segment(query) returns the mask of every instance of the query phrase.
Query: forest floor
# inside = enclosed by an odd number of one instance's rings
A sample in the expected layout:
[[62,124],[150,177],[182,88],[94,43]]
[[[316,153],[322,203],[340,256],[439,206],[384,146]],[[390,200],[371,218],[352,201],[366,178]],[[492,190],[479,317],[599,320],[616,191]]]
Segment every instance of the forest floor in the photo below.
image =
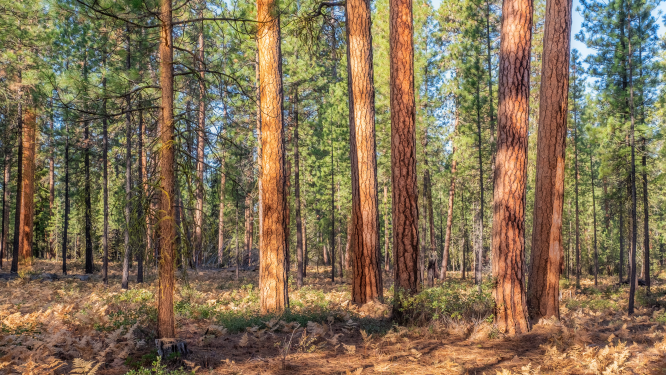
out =
[[[96,367],[96,374],[208,374],[405,374],[666,374],[666,272],[653,280],[652,292],[648,297],[641,286],[637,298],[638,311],[632,316],[626,316],[628,287],[617,288],[616,279],[603,278],[597,288],[590,279],[581,280],[582,288],[576,289],[567,280],[562,281],[561,322],[543,321],[535,325],[529,334],[506,338],[492,326],[491,298],[486,285],[480,294],[470,280],[462,280],[454,272],[447,282],[424,292],[413,301],[415,308],[408,327],[393,325],[389,319],[390,310],[387,305],[373,303],[360,309],[350,303],[349,283],[332,283],[323,268],[310,270],[302,290],[290,285],[290,311],[280,316],[259,316],[258,272],[242,272],[236,281],[235,272],[215,270],[190,271],[186,277],[179,273],[176,294],[177,336],[187,344],[192,354],[167,359],[156,365],[155,339],[157,282],[154,270],[150,269],[144,284],[136,285],[131,278],[130,290],[121,290],[119,267],[112,265],[109,288],[104,287],[98,273],[85,282],[76,278],[43,279],[43,273],[58,273],[59,263],[39,260],[30,270],[9,281],[0,281],[0,374],[89,374]],[[392,298],[391,280],[386,275],[384,292],[387,302]],[[70,264],[70,274],[83,275],[82,264]]]

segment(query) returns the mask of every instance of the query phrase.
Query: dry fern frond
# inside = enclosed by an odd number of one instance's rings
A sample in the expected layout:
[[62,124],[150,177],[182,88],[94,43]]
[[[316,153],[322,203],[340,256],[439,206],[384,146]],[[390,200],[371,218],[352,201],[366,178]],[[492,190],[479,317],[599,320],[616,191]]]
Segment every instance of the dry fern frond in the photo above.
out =
[[83,359],[79,358],[75,358],[73,361],[73,368],[70,374],[91,375],[95,375],[102,363],[100,362],[94,365],[95,361],[87,361]]

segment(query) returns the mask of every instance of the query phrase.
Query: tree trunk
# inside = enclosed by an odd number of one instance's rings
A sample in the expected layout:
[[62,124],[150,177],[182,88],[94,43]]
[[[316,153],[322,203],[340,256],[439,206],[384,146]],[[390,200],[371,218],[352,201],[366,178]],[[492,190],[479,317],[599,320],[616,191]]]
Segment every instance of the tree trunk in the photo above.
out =
[[[124,210],[125,218],[124,243],[124,254],[122,274],[122,282],[121,287],[128,290],[129,276],[129,270],[131,253],[130,242],[131,208],[132,179],[131,175],[132,157],[131,140],[132,136],[131,121],[131,97],[128,93],[126,96],[126,112],[125,116],[126,138],[125,173],[125,206]],[[130,38],[129,29],[127,26],[127,47],[126,68],[128,72],[131,68]]]
[[[256,96],[257,104],[256,122],[257,142],[257,158],[258,162],[257,171],[258,201],[258,222],[259,226],[258,230],[259,240],[259,255],[260,259],[263,259],[261,253],[263,246],[263,210],[262,165],[263,156],[262,155],[262,144],[261,109],[260,71],[259,56],[258,49],[257,49],[255,65]],[[260,277],[259,283],[261,283],[261,279]],[[261,290],[261,285],[258,286]]]
[[[54,154],[55,150],[53,108],[53,98],[50,103],[51,110],[49,122],[49,200],[49,217],[53,218],[54,213],[55,194],[55,158]],[[55,259],[56,248],[56,230],[52,229],[49,234],[48,257],[50,259]],[[9,163],[6,154],[5,165],[6,165],[5,170],[6,182],[9,178],[9,169],[6,168]],[[5,250],[6,241],[3,234],[7,232],[3,228],[2,250]],[[2,265],[2,252],[0,249],[0,268]],[[3,223],[5,223],[4,216],[4,211],[3,214]],[[4,209],[4,199],[3,201],[3,211]]]
[[[4,162],[2,210],[2,237],[0,241],[0,269],[2,266],[2,259],[4,256],[8,256],[9,252],[7,248],[7,240],[9,228],[9,203],[10,195],[9,186],[11,167],[11,150],[9,133],[10,131],[8,126],[5,133]],[[53,168],[53,159],[51,156],[50,168]],[[54,174],[50,174],[51,179]],[[49,207],[53,207],[52,203]]]
[[85,120],[84,125],[84,172],[85,176],[84,187],[85,213],[85,274],[91,274],[94,272],[93,259],[93,253],[92,236],[91,232],[92,228],[92,208],[91,197],[90,174],[90,153],[89,149],[90,145],[89,132],[89,122]]
[[495,321],[501,331],[513,335],[527,332],[529,328],[526,304],[524,276],[525,242],[525,221],[527,141],[527,133],[529,110],[529,93],[531,34],[533,9],[532,2],[528,0],[503,0],[500,55],[499,60],[499,87],[498,136],[496,160],[496,167],[494,175],[494,195],[493,252],[492,257],[495,282],[493,293],[496,302]]
[[174,214],[174,159],[173,78],[173,64],[172,7],[171,0],[161,0],[160,25],[160,43],[159,47],[160,57],[161,112],[160,117],[161,122],[159,132],[159,161],[160,193],[158,214],[159,248],[159,281],[158,304],[158,338],[175,338],[175,322],[173,296],[175,283],[174,266],[174,241],[175,237]]
[[598,262],[597,239],[597,231],[596,208],[596,201],[594,187],[594,170],[592,152],[590,149],[590,164],[591,186],[592,192],[593,214],[593,219],[594,241],[594,270],[595,286],[599,285],[598,284]]
[[[108,260],[109,256],[108,251],[109,212],[108,191],[108,154],[109,142],[107,116],[107,100],[105,97],[102,101],[102,134],[103,138],[102,151],[102,157],[103,169],[102,174],[103,180],[102,184],[103,192],[103,222],[102,245],[103,256],[102,275],[104,285],[108,287]],[[102,65],[106,70],[106,50],[104,47],[102,54]],[[106,76],[103,76],[102,80],[103,94],[106,98]]]
[[624,253],[624,204],[620,203],[619,212],[619,246],[620,244],[619,251],[619,284],[622,285],[623,281],[623,265],[624,261],[623,257]]
[[245,251],[248,256],[248,266],[252,265],[251,264],[252,238],[252,233],[253,229],[252,224],[253,217],[252,213],[253,209],[253,201],[251,193],[248,192],[245,198],[245,239],[244,243],[245,247]]
[[[143,149],[143,137],[144,133],[143,112],[139,110],[139,121],[138,144],[138,159],[139,163],[138,174],[138,180],[140,184],[140,197],[138,207],[138,216],[141,220],[145,216],[144,207],[146,194],[144,190],[147,186],[145,179],[145,159]],[[145,220],[146,225],[145,230],[145,243],[141,243],[137,250],[137,283],[143,283],[143,267],[146,250],[149,246],[150,239],[149,232],[149,224],[148,220]]]
[[277,11],[278,3],[274,0],[257,0],[258,26],[258,51],[260,86],[262,163],[261,170],[262,222],[261,234],[260,289],[261,313],[282,312],[288,305],[288,292],[287,285],[288,279],[287,256],[287,226],[286,217],[287,213],[284,128],[283,123],[283,95],[282,82],[280,25]]
[[[580,251],[580,238],[579,215],[579,176],[578,153],[578,128],[577,111],[575,110],[574,119],[574,169],[575,177],[574,175],[575,189],[574,193],[575,195],[575,232],[576,236],[575,245],[576,249],[575,251],[576,283],[577,288],[580,288],[580,276],[581,272]],[[576,106],[575,99],[574,101],[574,109]]]
[[35,112],[33,108],[27,108],[24,113],[23,129],[21,141],[23,144],[23,153],[22,162],[23,166],[21,184],[22,184],[21,213],[19,264],[23,266],[32,266],[32,248],[33,234],[34,212],[34,193],[36,149],[36,130],[37,124]]
[[647,169],[647,154],[646,140],[644,137],[642,140],[643,145],[642,166],[643,199],[643,223],[644,227],[643,229],[644,271],[644,278],[647,290],[649,292],[651,284],[650,275],[650,246],[649,215],[648,192]]
[[[456,150],[455,141],[452,141],[452,152],[450,156],[452,160],[451,171],[451,180],[449,193],[447,218],[446,227],[446,233],[444,243],[443,257],[440,272],[440,279],[445,280],[448,266],[451,239],[453,216],[453,209],[456,183],[457,161],[455,158],[455,154]],[[459,118],[458,110],[456,105],[454,129],[454,134],[457,133]]]
[[[196,260],[195,266],[199,266],[202,259],[203,233],[204,185],[204,170],[205,148],[205,97],[206,91],[204,77],[205,64],[204,63],[204,49],[203,20],[199,28],[198,42],[199,91],[198,125],[197,130],[196,185],[196,208],[194,212],[194,252]],[[199,16],[203,18],[203,8]]]
[[335,283],[335,176],[334,161],[333,136],[333,125],[331,122],[331,148],[330,152],[331,156],[331,203],[330,209],[331,213],[331,223],[330,240],[329,238],[330,246],[331,274],[331,281]]
[[[18,271],[20,246],[22,242],[21,241],[22,215],[21,211],[23,207],[22,203],[23,191],[23,151],[23,108],[21,87],[19,86],[19,97],[17,120],[17,141],[18,145],[17,156],[16,200],[14,224],[14,231],[12,255],[11,273],[17,273]],[[21,74],[19,71],[19,85],[21,84]]]
[[570,38],[572,0],[548,0],[546,6],[546,21],[544,33],[540,95],[538,136],[537,147],[537,169],[533,219],[532,245],[527,294],[530,317],[535,320],[553,317],[559,319],[559,281],[563,266],[562,228],[562,217],[564,197],[564,178],[568,106]]
[[474,244],[477,262],[475,264],[475,281],[477,285],[479,293],[481,293],[482,285],[483,255],[484,216],[485,199],[484,196],[484,175],[483,170],[482,147],[481,111],[480,82],[476,81],[476,88],[477,122],[477,142],[479,177],[480,207],[474,218],[475,240]]
[[[385,184],[384,189],[384,211],[385,239],[384,248],[385,246],[385,271],[389,273],[390,267],[390,250],[389,245],[390,247],[389,232],[389,215],[388,194],[387,192],[388,188]],[[348,254],[349,256],[349,252],[345,252]],[[349,248],[349,245],[346,247]]]
[[427,276],[427,283],[429,287],[433,287],[436,269],[437,254],[436,249],[435,232],[433,212],[432,189],[429,170],[427,166],[427,158],[426,160],[426,168],[424,176],[424,187],[426,195],[427,215],[428,219],[430,247],[428,255]]
[[[631,217],[632,225],[631,230],[632,236],[631,240],[630,261],[630,279],[629,277],[630,286],[628,308],[628,314],[631,315],[634,311],[634,305],[636,286],[636,272],[637,218],[636,166],[635,159],[635,123],[633,73],[631,34],[631,15],[629,15],[629,22],[627,22],[628,32],[628,62],[629,66],[630,104],[631,127],[630,130],[631,152],[631,194],[632,204]],[[646,237],[650,233],[645,233]]]
[[70,207],[69,192],[69,137],[68,122],[65,122],[65,131],[66,135],[64,160],[65,166],[65,176],[64,207],[63,229],[62,256],[62,271],[65,276],[67,273],[67,248],[69,220]]
[[225,167],[225,156],[224,151],[222,157],[220,161],[220,192],[219,197],[220,197],[218,221],[218,252],[217,256],[218,262],[218,266],[221,267],[224,262],[224,217],[225,195],[226,178]]
[[299,121],[298,104],[299,106],[298,86],[295,87],[294,102],[294,132],[292,142],[293,142],[294,162],[294,202],[296,226],[296,236],[297,268],[297,285],[300,289],[303,285],[304,261],[303,227],[301,216],[300,180],[300,166],[299,143],[299,135],[298,131]]
[[400,322],[404,320],[406,316],[404,303],[397,293],[414,294],[419,291],[419,258],[418,203],[416,159],[416,141],[414,75],[414,55],[412,2],[407,0],[390,0],[390,42],[391,50],[390,73],[391,128],[392,209],[393,243],[395,278],[394,319]]

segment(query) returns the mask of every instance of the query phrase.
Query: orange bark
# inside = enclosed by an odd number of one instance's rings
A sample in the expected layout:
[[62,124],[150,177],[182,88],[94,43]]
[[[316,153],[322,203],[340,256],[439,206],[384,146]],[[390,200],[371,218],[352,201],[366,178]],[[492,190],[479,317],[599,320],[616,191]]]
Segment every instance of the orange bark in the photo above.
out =
[[350,138],[352,177],[352,207],[353,223],[352,240],[354,251],[352,302],[363,305],[371,300],[383,298],[382,279],[379,255],[379,238],[376,161],[375,126],[375,116],[371,27],[371,5],[369,0],[349,0],[346,4],[350,82],[351,90],[351,106],[350,110],[353,115],[350,125]]
[[[390,4],[391,90],[391,149],[393,214],[393,243],[396,290],[401,290],[406,293],[411,294],[418,292],[419,274],[418,195],[417,191],[415,117],[413,32],[412,0],[391,0]],[[400,299],[396,298],[394,313],[400,320]]]
[[288,305],[287,272],[287,228],[286,224],[287,212],[285,153],[285,145],[283,119],[283,87],[282,82],[280,24],[277,15],[278,2],[274,0],[257,0],[258,26],[258,49],[261,125],[261,204],[262,232],[260,244],[260,301],[262,313],[283,311]]
[[495,282],[493,293],[496,302],[495,321],[501,331],[510,334],[518,334],[528,332],[528,322],[524,283],[525,231],[525,205],[526,189],[527,133],[529,110],[529,86],[531,37],[533,6],[531,0],[503,0],[499,74],[498,140],[494,178],[494,217],[492,249],[493,273]]
[[173,296],[175,284],[174,269],[174,243],[176,235],[174,216],[175,179],[174,174],[174,149],[173,145],[174,133],[173,104],[173,64],[172,7],[171,0],[161,0],[160,27],[160,43],[159,48],[160,60],[161,110],[160,118],[161,122],[159,132],[159,164],[160,190],[158,218],[159,248],[160,253],[159,266],[158,323],[158,338],[175,338],[175,319],[173,305]]
[[26,108],[24,115],[22,132],[23,156],[22,163],[23,167],[22,174],[22,188],[20,230],[19,264],[25,266],[30,266],[32,263],[32,246],[33,234],[34,212],[34,180],[35,168],[36,146],[36,114],[32,108]]
[[528,289],[528,301],[530,317],[535,320],[553,317],[559,319],[559,281],[563,262],[562,221],[568,104],[569,70],[569,50],[571,27],[571,0],[548,0],[546,4],[546,18],[543,51],[543,64],[540,96],[536,180],[531,261]]

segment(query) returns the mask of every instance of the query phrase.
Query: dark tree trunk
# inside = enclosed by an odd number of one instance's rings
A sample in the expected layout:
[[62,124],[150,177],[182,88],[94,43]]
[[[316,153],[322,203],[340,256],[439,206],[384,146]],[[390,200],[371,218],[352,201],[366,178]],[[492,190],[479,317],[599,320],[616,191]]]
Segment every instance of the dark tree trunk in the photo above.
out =
[[62,270],[63,274],[67,275],[67,248],[69,220],[70,205],[69,196],[69,139],[68,122],[65,123],[66,129],[65,128],[66,135],[64,160],[65,166],[65,176],[64,207],[63,229],[62,256]]
[[297,285],[299,288],[303,286],[304,268],[304,250],[303,227],[301,215],[300,181],[300,166],[299,143],[299,132],[298,134],[299,119],[298,104],[299,106],[298,86],[296,86],[293,101],[294,111],[293,115],[294,119],[293,147],[294,157],[294,203],[296,227],[297,276]]
[[[126,112],[125,116],[126,138],[125,173],[125,206],[124,211],[125,219],[124,242],[124,253],[122,275],[122,282],[121,287],[128,290],[130,261],[131,255],[130,235],[131,221],[131,208],[132,178],[131,174],[132,158],[131,141],[132,137],[131,120],[131,97],[128,93],[126,96]],[[128,72],[131,68],[130,37],[129,28],[128,26],[126,31],[127,45],[126,68]]]
[[[23,188],[22,184],[23,176],[23,144],[22,140],[23,136],[23,106],[21,102],[22,95],[19,91],[19,100],[17,118],[17,144],[18,142],[17,158],[16,199],[15,210],[14,231],[12,255],[11,273],[18,273],[18,266],[20,245],[21,221],[22,199],[23,195],[22,192]],[[21,76],[19,71],[19,81]]]
[[84,171],[85,175],[84,188],[85,210],[85,273],[90,274],[94,272],[93,260],[92,229],[92,208],[91,197],[90,174],[90,153],[89,122],[85,120],[84,125]]

